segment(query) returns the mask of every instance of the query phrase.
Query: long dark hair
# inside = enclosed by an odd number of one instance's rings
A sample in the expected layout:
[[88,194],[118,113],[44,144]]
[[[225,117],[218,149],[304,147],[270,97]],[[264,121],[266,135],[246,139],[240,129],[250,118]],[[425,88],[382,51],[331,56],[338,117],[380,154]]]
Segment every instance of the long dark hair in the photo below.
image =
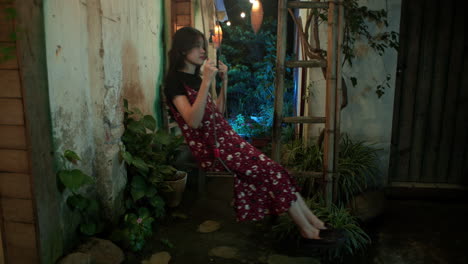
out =
[[[169,67],[168,72],[166,78],[172,76],[178,70],[184,67],[185,61],[185,56],[190,49],[194,48],[198,41],[201,36],[203,40],[204,49],[206,50],[207,46],[207,41],[203,33],[196,29],[191,27],[184,27],[178,30],[177,30],[173,37],[171,50],[169,52]],[[197,66],[195,72],[197,76],[200,72],[200,66]]]

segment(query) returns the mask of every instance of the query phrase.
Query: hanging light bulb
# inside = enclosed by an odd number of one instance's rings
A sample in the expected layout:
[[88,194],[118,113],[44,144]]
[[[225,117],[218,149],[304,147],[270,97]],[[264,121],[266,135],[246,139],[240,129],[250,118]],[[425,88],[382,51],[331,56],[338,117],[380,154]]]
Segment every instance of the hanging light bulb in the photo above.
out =
[[214,33],[212,37],[212,42],[213,40],[214,46],[215,48],[219,48],[221,44],[222,40],[222,33],[223,35],[222,29],[219,23],[217,23],[214,28]]
[[264,14],[262,5],[260,1],[261,0],[253,0],[252,8],[251,13],[251,17],[252,29],[256,35],[261,26],[263,18],[263,14]]
[[241,12],[241,15],[240,13],[241,18],[245,18],[246,15],[245,12]]

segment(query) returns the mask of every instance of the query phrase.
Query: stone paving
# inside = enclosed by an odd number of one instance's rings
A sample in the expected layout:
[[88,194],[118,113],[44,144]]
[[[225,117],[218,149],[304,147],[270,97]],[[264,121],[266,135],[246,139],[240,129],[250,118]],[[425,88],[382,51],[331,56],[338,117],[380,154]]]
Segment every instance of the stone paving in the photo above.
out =
[[[189,185],[182,204],[177,208],[167,213],[173,215],[161,224],[154,237],[140,254],[128,254],[126,263],[133,264],[212,264],[317,264],[322,263],[313,254],[288,252],[278,248],[272,239],[267,222],[245,223],[236,223],[233,210],[230,205],[232,197],[232,182],[228,179],[210,179],[207,183],[207,193],[203,198],[191,190],[196,189]],[[374,264],[421,264],[432,263],[463,264],[468,263],[468,207],[466,203],[391,200],[387,202],[385,213],[365,227],[374,242],[363,255],[345,260],[345,263]],[[172,249],[160,240],[166,239],[173,245]]]

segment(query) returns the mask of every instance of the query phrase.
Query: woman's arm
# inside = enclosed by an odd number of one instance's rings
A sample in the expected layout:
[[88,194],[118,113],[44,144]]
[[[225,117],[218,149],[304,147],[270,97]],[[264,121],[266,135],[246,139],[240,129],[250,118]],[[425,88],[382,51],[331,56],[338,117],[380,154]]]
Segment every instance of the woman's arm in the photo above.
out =
[[203,76],[201,85],[194,103],[191,105],[186,95],[175,96],[172,101],[173,103],[188,125],[193,128],[197,128],[200,126],[204,113],[210,84],[214,79],[218,70],[213,63],[208,60],[205,64],[203,70]]
[[223,62],[219,61],[219,72],[222,80],[222,84],[216,103],[217,107],[220,112],[224,114],[225,110],[225,100],[227,91],[228,77],[227,73],[228,69],[226,65]]

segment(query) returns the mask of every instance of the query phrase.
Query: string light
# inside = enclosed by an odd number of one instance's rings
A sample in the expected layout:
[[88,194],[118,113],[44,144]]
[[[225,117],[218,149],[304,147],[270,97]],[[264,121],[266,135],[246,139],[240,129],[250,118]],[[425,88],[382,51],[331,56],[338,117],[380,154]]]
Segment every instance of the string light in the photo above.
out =
[[229,21],[227,21],[226,24],[227,26],[231,26],[231,22]]
[[241,12],[241,15],[240,13],[241,18],[245,18],[246,15],[245,12]]

